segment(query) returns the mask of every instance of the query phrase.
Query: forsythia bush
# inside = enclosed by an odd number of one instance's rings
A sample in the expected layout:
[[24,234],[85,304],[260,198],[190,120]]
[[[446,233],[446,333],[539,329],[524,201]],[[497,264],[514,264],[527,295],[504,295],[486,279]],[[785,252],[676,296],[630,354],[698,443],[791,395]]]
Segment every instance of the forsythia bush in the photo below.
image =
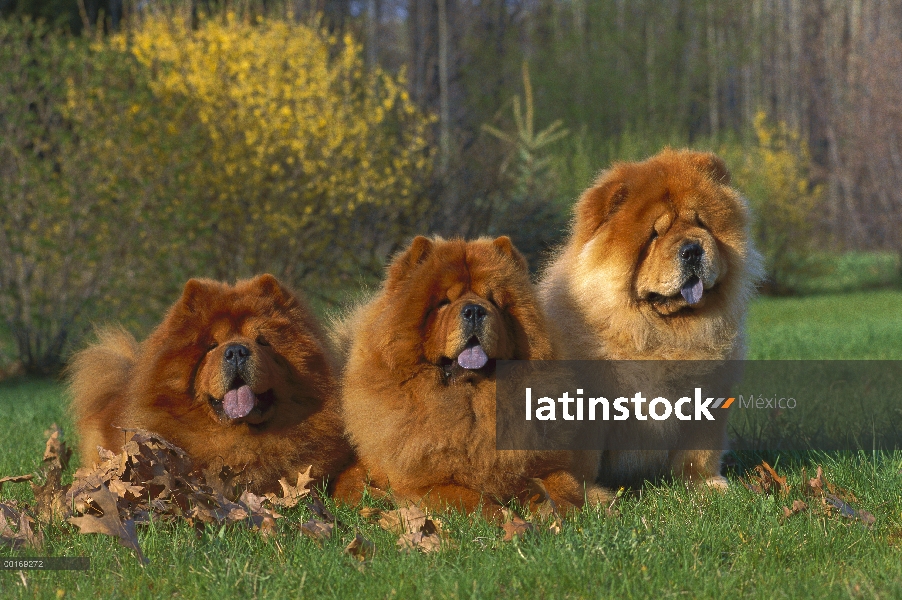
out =
[[817,221],[816,212],[822,201],[822,186],[812,184],[809,172],[811,160],[807,143],[784,122],[771,123],[764,112],[758,112],[754,121],[755,145],[739,149],[722,149],[723,153],[732,167],[736,186],[748,197],[753,211],[753,235],[759,249],[765,257],[769,285],[774,292],[788,292],[798,285],[801,279],[815,268],[813,258],[813,228]]
[[[429,121],[410,101],[402,80],[377,69],[365,70],[360,47],[349,35],[340,40],[303,24],[259,19],[250,23],[228,14],[219,20],[209,19],[195,31],[175,18],[149,17],[133,35],[113,38],[117,49],[131,53],[151,72],[151,87],[159,104],[182,108],[182,119],[166,125],[177,132],[190,131],[196,122],[201,127],[188,137],[198,143],[196,167],[185,175],[192,188],[192,228],[212,233],[211,262],[217,276],[230,277],[268,270],[298,285],[314,274],[329,280],[338,266],[335,261],[346,250],[344,263],[352,263],[361,250],[353,244],[354,219],[364,214],[372,218],[372,209],[388,209],[394,214],[416,212],[420,187],[431,166],[427,136]],[[176,194],[169,200],[176,204],[188,200]]]

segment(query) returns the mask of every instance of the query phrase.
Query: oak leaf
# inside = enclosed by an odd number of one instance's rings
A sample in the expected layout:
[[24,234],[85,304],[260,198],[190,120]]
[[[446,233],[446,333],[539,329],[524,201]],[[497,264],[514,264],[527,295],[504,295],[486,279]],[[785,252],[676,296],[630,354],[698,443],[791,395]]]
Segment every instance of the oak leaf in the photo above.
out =
[[312,469],[312,464],[304,473],[298,472],[297,483],[294,485],[289,484],[287,480],[283,478],[279,478],[279,483],[282,488],[282,496],[280,499],[276,494],[270,493],[266,494],[266,498],[275,506],[288,507],[293,507],[297,505],[300,500],[310,494],[311,490],[306,488],[315,480],[309,476]]
[[119,514],[116,498],[104,484],[96,490],[91,491],[91,498],[103,513],[100,517],[87,514],[83,516],[69,518],[68,522],[77,526],[82,534],[97,533],[116,537],[121,545],[134,551],[142,563],[148,563],[142,552],[136,533],[134,521],[130,520],[122,521]]
[[[43,534],[39,531],[35,532],[32,526],[34,521],[25,511],[19,509],[15,501],[0,503],[0,544],[14,549],[25,547],[40,550],[43,544]],[[17,527],[14,531],[10,523],[17,523]]]

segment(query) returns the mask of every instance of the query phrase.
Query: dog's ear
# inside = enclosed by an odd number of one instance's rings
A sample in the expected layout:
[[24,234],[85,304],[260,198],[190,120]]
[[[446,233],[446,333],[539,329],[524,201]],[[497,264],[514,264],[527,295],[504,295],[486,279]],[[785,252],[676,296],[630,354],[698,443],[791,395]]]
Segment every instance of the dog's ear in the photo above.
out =
[[177,304],[177,306],[188,312],[196,312],[204,305],[204,298],[208,298],[216,284],[208,280],[192,278],[185,284],[182,295]]
[[731,185],[731,176],[724,161],[718,156],[712,153],[692,152],[689,156],[689,160],[694,167],[709,177],[715,182],[722,185]]
[[267,273],[258,276],[254,278],[249,282],[252,287],[256,289],[261,296],[272,299],[280,303],[286,303],[292,296],[275,276]]
[[388,282],[397,282],[402,280],[418,265],[427,259],[431,254],[434,248],[434,242],[423,236],[416,236],[409,247],[409,248],[397,255],[389,267],[387,278]]
[[588,242],[594,235],[600,226],[610,219],[626,201],[630,191],[615,169],[601,174],[594,186],[583,193],[575,208],[575,225],[574,230],[576,237],[584,243]]
[[524,270],[528,270],[528,264],[525,258],[515,247],[511,239],[507,236],[500,236],[492,242],[493,247],[502,254],[512,259],[517,266]]

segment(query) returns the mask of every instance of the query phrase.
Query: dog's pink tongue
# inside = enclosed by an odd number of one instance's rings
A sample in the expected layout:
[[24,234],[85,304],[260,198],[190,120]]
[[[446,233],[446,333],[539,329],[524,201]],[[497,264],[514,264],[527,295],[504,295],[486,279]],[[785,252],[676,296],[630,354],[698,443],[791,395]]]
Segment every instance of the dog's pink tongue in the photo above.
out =
[[488,357],[480,345],[478,344],[471,347],[468,347],[461,352],[457,359],[458,364],[463,368],[471,370],[475,369],[479,369],[485,366],[488,361]]
[[223,409],[226,415],[233,420],[247,416],[253,409],[256,403],[257,399],[255,395],[248,385],[244,385],[237,389],[229,390],[225,395],[223,399]]
[[681,294],[689,305],[693,305],[697,303],[701,300],[703,293],[703,282],[698,278],[692,278],[685,283],[681,288]]

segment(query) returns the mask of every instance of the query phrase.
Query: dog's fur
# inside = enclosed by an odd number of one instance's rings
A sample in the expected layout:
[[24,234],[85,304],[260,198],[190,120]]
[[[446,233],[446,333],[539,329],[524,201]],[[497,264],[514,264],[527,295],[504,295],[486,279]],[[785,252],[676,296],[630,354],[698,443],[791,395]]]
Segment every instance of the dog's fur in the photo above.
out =
[[[563,510],[585,503],[584,480],[592,481],[597,467],[597,454],[529,451],[497,451],[496,446],[495,359],[552,359],[552,345],[528,275],[526,263],[507,237],[471,241],[415,238],[409,248],[394,259],[379,295],[351,316],[355,331],[343,383],[343,411],[348,433],[361,459],[355,473],[368,473],[371,483],[381,488],[390,487],[396,497],[437,509],[449,505],[470,512],[481,506],[485,516],[497,517],[499,505],[515,498],[526,502],[535,477],[541,480],[551,497]],[[482,368],[465,361],[463,353],[480,349],[489,360]]]
[[[155,331],[140,345],[123,328],[100,329],[98,342],[75,355],[69,369],[72,408],[79,433],[81,462],[88,466],[97,459],[97,446],[119,452],[124,442],[123,428],[141,428],[158,434],[185,450],[199,469],[219,462],[243,472],[238,482],[257,492],[277,490],[280,476],[291,480],[312,464],[312,476],[319,480],[334,475],[347,465],[351,455],[340,418],[336,366],[325,345],[325,336],[307,307],[271,275],[263,275],[231,286],[208,280],[188,280],[182,295]],[[244,416],[229,415],[223,397],[241,388],[254,407]]]
[[[546,268],[540,284],[540,299],[559,340],[563,358],[594,360],[708,360],[741,359],[744,355],[743,327],[749,301],[761,274],[761,261],[750,240],[748,205],[730,185],[730,176],[723,161],[713,154],[667,149],[642,163],[616,163],[585,192],[577,203],[570,239]],[[726,481],[719,476],[721,456],[726,446],[725,427],[693,432],[672,422],[629,421],[629,436],[637,440],[678,440],[689,447],[716,448],[691,452],[607,452],[600,477],[605,483],[633,483],[671,473],[722,487]],[[704,286],[700,300],[691,305],[681,290],[695,280]],[[640,378],[656,380],[660,390],[667,368],[651,366]],[[703,435],[696,445],[685,436]]]

